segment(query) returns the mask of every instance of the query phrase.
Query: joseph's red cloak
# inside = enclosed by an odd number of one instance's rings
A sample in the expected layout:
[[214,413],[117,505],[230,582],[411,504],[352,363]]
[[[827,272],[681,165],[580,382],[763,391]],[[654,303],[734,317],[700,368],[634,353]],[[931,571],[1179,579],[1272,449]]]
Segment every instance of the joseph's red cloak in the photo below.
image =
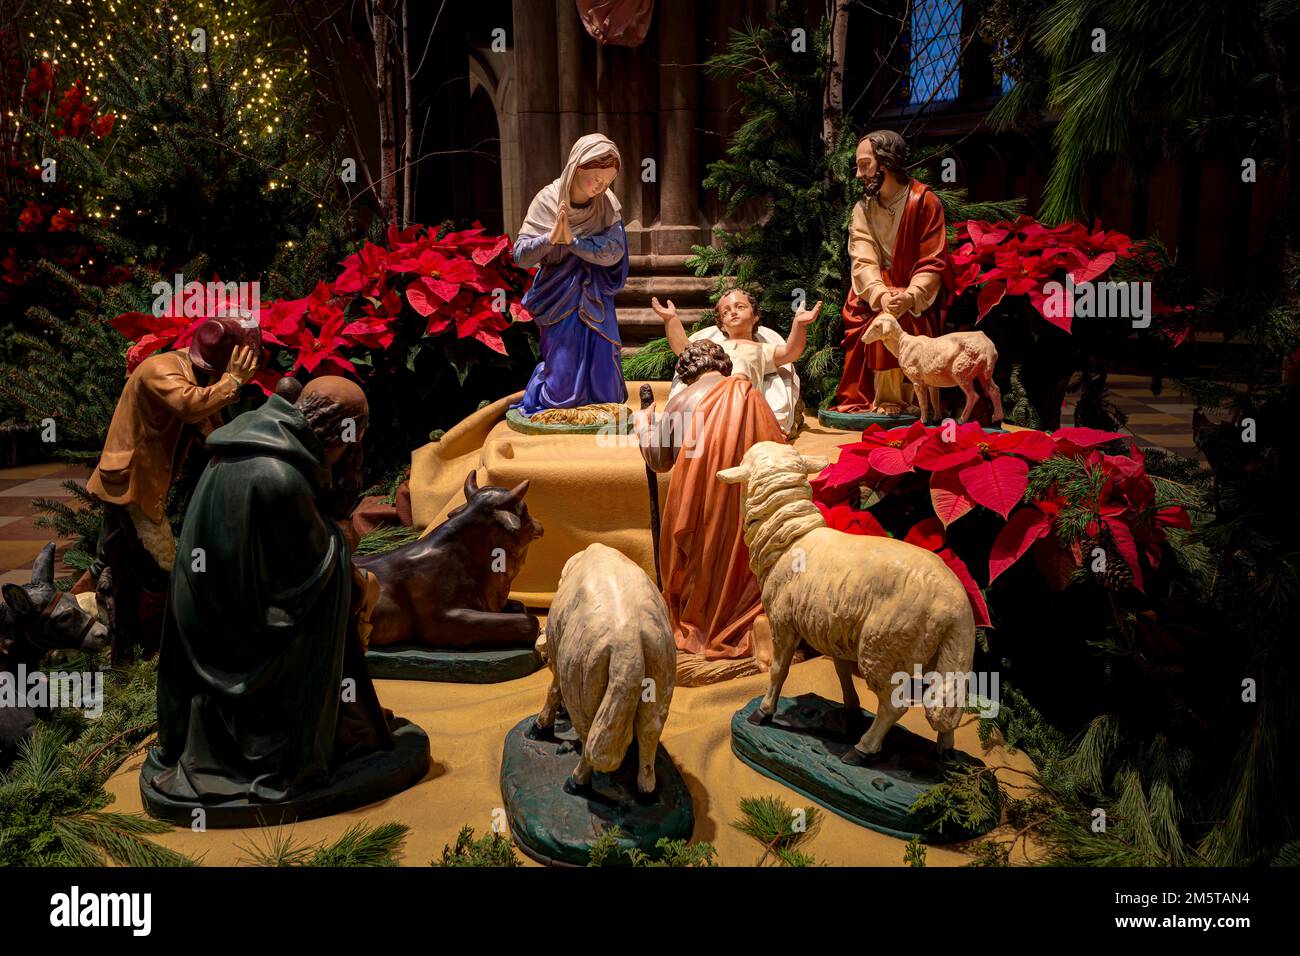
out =
[[751,655],[752,626],[761,609],[760,587],[749,566],[748,553],[743,539],[741,517],[742,486],[721,483],[716,472],[738,465],[746,451],[758,441],[786,442],[784,436],[767,402],[745,377],[728,376],[704,396],[695,410],[693,448],[683,448],[674,464],[663,512],[660,554],[664,592],[678,650],[701,655],[708,660],[745,658]]

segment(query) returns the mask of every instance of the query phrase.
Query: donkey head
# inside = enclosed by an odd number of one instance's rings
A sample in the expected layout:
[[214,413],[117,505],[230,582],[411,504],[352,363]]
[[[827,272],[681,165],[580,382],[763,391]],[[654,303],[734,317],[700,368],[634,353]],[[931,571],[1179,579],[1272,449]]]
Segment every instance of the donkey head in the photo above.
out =
[[30,584],[22,586],[7,583],[0,589],[4,603],[0,617],[0,659],[15,665],[21,661],[34,667],[48,650],[78,648],[90,651],[102,649],[107,643],[108,629],[84,611],[75,599],[56,588],[53,578],[55,546],[51,541],[41,552],[34,565]]

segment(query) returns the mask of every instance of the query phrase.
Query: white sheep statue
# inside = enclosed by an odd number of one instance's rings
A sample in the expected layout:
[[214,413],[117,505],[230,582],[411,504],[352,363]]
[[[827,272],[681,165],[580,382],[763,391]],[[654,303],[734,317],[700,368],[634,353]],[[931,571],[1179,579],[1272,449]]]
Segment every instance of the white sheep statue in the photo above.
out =
[[744,483],[743,534],[771,628],[774,652],[767,693],[748,720],[759,725],[770,722],[795,651],[802,640],[834,660],[849,726],[861,726],[861,710],[852,678],[854,663],[878,699],[877,716],[843,761],[855,765],[869,764],[880,750],[884,737],[906,708],[893,700],[893,689],[919,669],[939,673],[942,684],[923,696],[927,720],[936,731],[940,754],[952,749],[955,730],[963,714],[976,637],[973,611],[962,583],[937,554],[893,538],[850,534],[829,528],[814,504],[807,476],[826,468],[826,459],[805,457],[786,444],[761,442],[751,446],[738,466],[717,472],[723,483]]
[[537,718],[532,737],[547,737],[553,727],[558,707],[562,702],[582,743],[579,762],[563,788],[570,793],[582,793],[588,789],[593,771],[612,772],[621,765],[635,732],[638,749],[637,791],[642,798],[655,792],[655,757],[675,687],[676,648],[666,602],[641,566],[616,550],[596,542],[566,561],[548,617],[545,646],[553,676],[544,706]]
[[912,384],[922,420],[929,424],[938,413],[938,387],[960,387],[966,398],[966,405],[959,418],[961,424],[967,421],[978,399],[973,383],[978,381],[992,402],[995,426],[1002,421],[1003,413],[1000,390],[992,379],[998,353],[992,342],[984,333],[976,331],[955,332],[936,337],[912,335],[904,331],[894,316],[886,312],[880,314],[867,328],[861,340],[865,345],[880,340],[896,358],[904,375]]

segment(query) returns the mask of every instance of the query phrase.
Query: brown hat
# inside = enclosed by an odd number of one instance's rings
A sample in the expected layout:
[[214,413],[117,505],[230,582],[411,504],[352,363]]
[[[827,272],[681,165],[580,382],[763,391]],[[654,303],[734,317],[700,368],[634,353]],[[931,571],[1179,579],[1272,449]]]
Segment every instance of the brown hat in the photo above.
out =
[[[191,342],[189,352],[191,360],[196,367],[212,373],[223,373],[226,369],[236,346],[258,344],[248,330],[244,329],[236,318],[223,318],[208,319],[198,327]],[[260,340],[260,334],[255,337]]]
[[358,384],[344,377],[327,375],[314,378],[304,386],[295,404],[301,407],[314,398],[319,401],[323,400],[338,407],[345,416],[359,420],[368,416],[368,402],[364,392]]

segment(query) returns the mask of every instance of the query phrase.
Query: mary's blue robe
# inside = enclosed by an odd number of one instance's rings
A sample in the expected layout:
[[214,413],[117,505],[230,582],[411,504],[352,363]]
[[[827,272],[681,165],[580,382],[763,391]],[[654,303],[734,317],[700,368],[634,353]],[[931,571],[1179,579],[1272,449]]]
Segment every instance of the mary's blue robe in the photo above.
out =
[[525,267],[541,262],[541,267],[521,303],[533,314],[539,328],[541,358],[517,407],[526,416],[547,408],[572,408],[590,404],[626,401],[627,395],[621,368],[621,346],[613,298],[627,281],[628,265],[626,234],[621,220],[602,232],[575,238],[571,245],[551,245],[547,236],[520,236],[513,251],[516,262]]

